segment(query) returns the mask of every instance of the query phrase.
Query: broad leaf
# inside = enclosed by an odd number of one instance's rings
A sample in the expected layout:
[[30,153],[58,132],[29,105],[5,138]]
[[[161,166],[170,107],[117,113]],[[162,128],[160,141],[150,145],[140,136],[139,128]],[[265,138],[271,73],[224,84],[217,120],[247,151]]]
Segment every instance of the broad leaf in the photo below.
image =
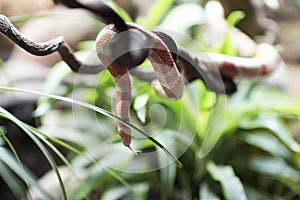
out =
[[217,165],[210,161],[207,165],[207,169],[212,178],[216,181],[220,182],[225,199],[230,200],[245,200],[247,199],[245,191],[243,186],[240,180],[235,174],[233,168],[230,166],[225,166]]

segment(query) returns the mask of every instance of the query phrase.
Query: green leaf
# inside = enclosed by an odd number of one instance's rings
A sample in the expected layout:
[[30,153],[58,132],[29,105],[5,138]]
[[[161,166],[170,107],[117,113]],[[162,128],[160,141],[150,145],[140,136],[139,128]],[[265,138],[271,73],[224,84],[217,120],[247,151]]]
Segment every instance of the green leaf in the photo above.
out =
[[5,65],[2,59],[0,57],[0,68],[3,68]]
[[255,131],[247,133],[246,133],[241,136],[242,140],[247,143],[258,148],[267,152],[275,157],[282,158],[286,160],[292,160],[293,156],[290,151],[286,148],[286,146],[281,143],[277,138],[270,134],[265,132],[259,131]]
[[13,115],[4,109],[5,108],[0,107],[0,112],[2,113],[2,117],[5,117],[16,124],[19,127],[28,135],[39,148],[45,157],[48,161],[52,168],[55,172],[59,181],[64,198],[64,199],[68,199],[67,196],[63,181],[59,172],[56,164],[52,156],[46,148],[38,139],[30,129],[23,125],[23,122],[22,122]]
[[208,200],[219,200],[220,198],[213,192],[212,191],[209,187],[207,183],[203,182],[205,183],[203,183],[200,185],[199,194],[199,199]]
[[[20,92],[38,95],[43,96],[54,99],[77,105],[90,109],[103,115],[114,119],[120,122],[134,130],[144,136],[158,146],[161,150],[165,152],[172,161],[175,162],[178,167],[181,168],[183,167],[180,161],[167,149],[159,142],[144,131],[135,126],[110,112],[96,106],[89,104],[88,103],[65,97],[49,94],[44,93],[35,91],[16,88],[8,87],[0,87],[0,90],[5,90],[15,92]],[[17,120],[13,120],[16,122],[21,123]],[[28,131],[27,129],[23,129],[24,131]],[[51,157],[46,156],[50,159]],[[20,127],[22,128],[22,124]],[[38,143],[38,141],[35,142]]]
[[245,186],[245,190],[247,191],[247,196],[251,197],[250,199],[260,200],[264,200],[269,199],[268,193],[261,191],[261,189],[257,187],[260,187],[256,185],[253,187],[249,186]]
[[106,170],[104,170],[96,165],[97,166],[94,166],[90,167],[89,171],[89,176],[87,177],[83,180],[81,182],[78,186],[78,187],[74,192],[70,194],[70,199],[72,199],[77,200],[86,198],[97,186],[99,182],[102,179],[106,172]]
[[293,117],[300,117],[300,102],[289,95],[286,92],[279,89],[267,87],[266,86],[258,85],[253,82],[244,80],[239,83],[238,91],[231,97],[228,106],[228,113],[236,115],[240,119],[246,117],[257,115],[263,112],[274,113],[278,113],[282,116]]
[[147,199],[147,197],[146,195],[149,188],[150,187],[146,184],[142,183],[138,184],[133,185],[134,191],[128,191],[128,189],[124,187],[114,187],[106,191],[101,198],[103,200],[123,199]]
[[230,26],[234,26],[246,16],[244,12],[242,11],[236,10],[238,11],[234,11],[229,14],[226,20],[227,22]]
[[193,185],[190,179],[190,175],[189,173],[184,171],[180,171],[180,173],[178,173],[178,178],[179,182],[182,187],[182,199],[193,199],[192,191]]
[[275,179],[281,182],[296,194],[299,194],[300,188],[299,181],[300,183],[300,175],[299,171],[291,167],[285,162],[281,159],[279,158],[275,158],[264,156],[253,156],[253,157],[249,159],[249,163],[248,164],[251,170],[255,171],[262,174],[270,176],[273,179]]
[[174,0],[156,0],[152,6],[149,10],[146,16],[146,17],[138,19],[137,18],[137,23],[141,24],[145,27],[147,28],[151,28],[156,27],[165,15],[170,9],[174,2]]
[[[73,170],[71,165],[64,155],[51,143],[48,140],[49,137],[43,132],[31,126],[24,123],[22,124],[27,127],[33,133],[42,141],[59,157],[63,162],[71,171],[72,173],[73,171],[73,176],[77,177],[76,176],[76,174]],[[51,139],[54,140],[56,139]]]
[[300,153],[300,146],[295,140],[287,127],[281,119],[274,114],[262,114],[255,118],[248,118],[248,120],[244,119],[240,125],[241,128],[246,129],[251,129],[264,128],[269,130],[273,132],[275,136],[276,136],[291,150],[295,152]]
[[[6,170],[6,171],[8,174],[3,174],[2,175],[4,178],[7,177],[6,175],[10,176],[11,180],[7,179],[8,180],[10,180],[6,183],[12,187],[10,187],[13,191],[17,191],[19,190],[24,186],[19,183],[19,180],[15,178],[15,176],[13,174],[9,174],[9,173],[9,169]],[[24,168],[24,167],[16,151],[16,150],[13,145],[0,128],[0,134],[4,140],[14,156],[20,166],[20,167]],[[29,190],[30,192],[28,183],[26,180],[25,182],[28,192]],[[16,185],[14,184],[18,184],[20,187],[19,189],[15,189]],[[4,169],[2,170],[5,170],[5,167],[3,166]],[[25,174],[25,169],[23,169],[24,171]],[[3,173],[5,173],[4,171]]]
[[37,19],[45,17],[49,17],[51,15],[47,15],[43,14],[45,15],[27,15],[17,16],[9,17],[10,22],[14,24],[18,23],[22,23],[27,22],[34,19]]
[[208,153],[210,153],[218,141],[220,137],[223,133],[224,127],[225,114],[226,102],[226,97],[220,97],[218,102],[217,104],[210,113],[207,129],[203,129],[205,130],[205,137],[203,138],[203,142],[200,149],[199,148],[198,156],[201,158],[205,157]]
[[121,7],[116,3],[110,0],[102,0],[102,2],[109,6],[114,10],[123,18],[125,22],[133,22],[133,21],[129,14]]
[[[88,40],[80,42],[77,46],[78,49],[80,49],[79,53],[80,52],[85,52],[90,53],[91,51],[91,50],[95,49],[95,41],[93,40]],[[88,55],[85,55],[86,58]]]
[[[57,91],[62,80],[70,74],[72,73],[71,69],[69,68],[65,62],[60,62],[53,67],[52,68],[44,84],[42,91],[46,93],[52,93]],[[38,101],[38,105],[34,113],[36,117],[37,116],[42,116],[45,112],[49,110],[53,102],[54,101],[50,101],[50,98],[43,96],[41,96]]]
[[264,156],[255,156],[250,159],[249,163],[251,168],[256,171],[263,174],[270,175],[276,177],[287,178],[296,181],[300,181],[300,175],[299,171],[296,170],[287,165],[283,160],[279,158],[275,158]]
[[146,105],[149,99],[149,95],[147,94],[143,94],[145,95],[141,95],[135,98],[133,106],[136,112],[138,119],[143,123],[145,123],[146,119]]
[[[19,165],[19,164],[8,151],[4,148],[0,147],[0,161],[5,164],[8,168],[20,177],[24,182],[28,182],[28,184],[36,188],[38,188],[41,193],[43,197],[43,199],[52,199],[49,194],[48,194],[43,190],[42,190],[33,174],[28,170],[22,166]],[[0,171],[0,173],[1,173],[5,171]]]
[[175,7],[167,14],[159,26],[161,28],[178,32],[179,33],[184,33],[190,28],[196,25],[203,24],[204,19],[203,12],[203,8],[196,4],[190,3],[185,3],[187,4],[182,4]]
[[124,198],[124,196],[128,194],[128,190],[124,187],[114,187],[113,189],[106,191],[103,195],[101,199],[106,200],[120,199]]
[[[170,164],[169,159],[167,156],[160,151],[158,151],[158,158],[160,171],[160,175],[161,191],[162,191],[161,195],[161,199],[169,199],[169,195],[170,195],[174,188],[174,184],[176,175],[176,166],[172,164]],[[161,131],[159,136],[159,141],[168,146],[168,149],[172,152],[176,152],[176,144],[170,145],[170,141],[168,140],[174,140],[174,135],[178,134],[178,133],[172,130],[166,130],[166,129]]]
[[237,52],[236,45],[232,38],[232,34],[233,26],[237,24],[240,20],[244,18],[245,16],[244,12],[240,11],[232,11],[227,18],[227,23],[229,26],[229,27],[226,31],[225,39],[223,43],[217,52],[232,56],[236,56],[237,54]]
[[23,183],[20,180],[10,169],[9,167],[5,165],[1,160],[0,162],[0,175],[4,181],[10,189],[18,199],[25,198],[26,198],[26,190]]
[[223,43],[219,49],[218,52],[224,54],[232,56],[237,56],[237,49],[235,44],[233,40],[232,39],[230,32],[232,30],[227,30],[225,37],[225,39]]
[[244,190],[244,188],[240,180],[235,174],[233,168],[230,166],[225,166],[217,165],[212,162],[209,162],[206,166],[209,173],[214,180],[220,182],[225,199],[230,200],[242,200],[247,199],[246,194]]

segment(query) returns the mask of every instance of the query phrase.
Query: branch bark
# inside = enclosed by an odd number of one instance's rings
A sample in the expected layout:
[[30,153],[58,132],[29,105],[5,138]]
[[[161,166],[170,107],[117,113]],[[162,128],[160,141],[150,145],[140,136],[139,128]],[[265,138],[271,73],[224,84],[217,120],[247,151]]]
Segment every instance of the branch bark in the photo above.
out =
[[51,54],[56,51],[60,53],[61,58],[65,61],[74,72],[86,74],[93,74],[98,73],[106,68],[99,62],[92,64],[85,64],[78,60],[74,55],[70,47],[65,41],[63,36],[58,37],[48,41],[42,43],[38,43],[31,40],[24,36],[14,27],[6,16],[0,14],[0,32],[10,39],[20,47],[31,54],[39,56],[43,56]]

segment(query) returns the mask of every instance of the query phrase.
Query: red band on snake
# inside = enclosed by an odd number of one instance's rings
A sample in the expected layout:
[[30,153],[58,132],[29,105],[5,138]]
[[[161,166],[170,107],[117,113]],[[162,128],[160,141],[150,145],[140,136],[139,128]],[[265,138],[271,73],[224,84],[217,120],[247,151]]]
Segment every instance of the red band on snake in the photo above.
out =
[[217,68],[220,73],[229,77],[253,78],[257,78],[264,77],[269,75],[277,68],[283,63],[283,61],[278,52],[274,47],[268,44],[262,43],[257,45],[255,53],[252,58],[246,58],[230,56],[214,53],[208,53],[198,54],[197,58],[199,62],[205,64],[209,69],[213,70],[213,66],[217,66]]
[[[184,86],[182,79],[169,50],[162,40],[155,34],[133,23],[127,23],[129,29],[135,29],[142,32],[147,38],[149,42],[151,50],[148,56],[148,58],[154,69],[158,82],[155,83],[154,87],[156,91],[170,98],[176,99],[180,99],[182,95]],[[126,66],[120,66],[115,62],[110,54],[109,43],[110,39],[117,33],[117,31],[114,25],[109,25],[102,29],[96,38],[96,45],[98,57],[114,78],[115,79],[117,91],[116,96],[116,115],[129,122],[130,120],[130,113],[129,113],[131,97],[131,81],[129,73]],[[118,127],[118,132],[124,145],[130,148],[131,138],[131,129],[121,123],[117,123]]]

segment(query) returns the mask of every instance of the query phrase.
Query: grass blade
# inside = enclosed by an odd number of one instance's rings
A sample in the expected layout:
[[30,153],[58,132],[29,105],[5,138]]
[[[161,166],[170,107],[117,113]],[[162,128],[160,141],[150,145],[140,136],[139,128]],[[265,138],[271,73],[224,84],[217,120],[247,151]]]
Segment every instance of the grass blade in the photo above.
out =
[[5,165],[1,160],[0,162],[0,175],[5,182],[16,197],[17,198],[21,199],[26,197],[26,191],[24,187],[24,184],[20,183],[22,182],[17,178],[15,174],[13,174],[9,167]]
[[170,158],[174,162],[175,162],[178,167],[181,168],[183,167],[180,161],[167,149],[159,142],[148,134],[130,123],[127,122],[121,118],[103,109],[91,104],[73,99],[72,99],[65,97],[49,94],[44,93],[36,91],[22,89],[18,88],[8,87],[0,87],[0,90],[2,90],[14,92],[20,92],[38,95],[45,96],[54,99],[70,103],[84,107],[92,110],[108,117],[114,118],[116,120],[122,123],[132,129],[138,132],[144,136],[155,144],[165,152]]
[[230,200],[245,200],[247,199],[245,191],[243,186],[240,180],[235,174],[231,166],[223,166],[217,165],[210,161],[207,165],[207,169],[213,179],[220,182],[222,187],[222,189],[225,199]]
[[207,200],[211,199],[216,200],[220,200],[220,198],[212,191],[211,190],[206,182],[205,182],[201,184],[199,190],[199,199],[205,199],[203,200],[207,199]]
[[[2,147],[0,147],[0,161],[2,161],[5,165],[22,179],[25,181],[28,181],[29,185],[33,186],[39,189],[40,192],[41,190],[43,197],[43,199],[48,200],[52,199],[39,185],[36,179],[32,173],[25,168],[20,166],[17,161],[13,159],[13,157],[9,151]],[[25,173],[24,171],[25,169]]]
[[[0,135],[5,141],[9,148],[12,152],[12,153],[20,166],[23,170],[24,174],[25,172],[25,171],[22,163],[15,149],[12,144],[6,136],[2,131],[1,129],[0,131]],[[24,181],[26,185],[28,191],[30,191],[29,188],[30,188],[28,184],[28,180],[27,182],[26,177],[24,177]],[[16,181],[17,183],[17,180]]]
[[62,177],[61,177],[56,164],[48,150],[45,147],[32,132],[32,131],[22,124],[24,123],[19,120],[13,115],[4,109],[5,108],[0,107],[0,112],[3,114],[10,120],[20,127],[24,132],[28,134],[28,135],[36,144],[40,149],[43,154],[48,161],[51,166],[56,173],[58,179],[63,193],[64,199],[68,199],[67,196],[63,181],[62,182]]

